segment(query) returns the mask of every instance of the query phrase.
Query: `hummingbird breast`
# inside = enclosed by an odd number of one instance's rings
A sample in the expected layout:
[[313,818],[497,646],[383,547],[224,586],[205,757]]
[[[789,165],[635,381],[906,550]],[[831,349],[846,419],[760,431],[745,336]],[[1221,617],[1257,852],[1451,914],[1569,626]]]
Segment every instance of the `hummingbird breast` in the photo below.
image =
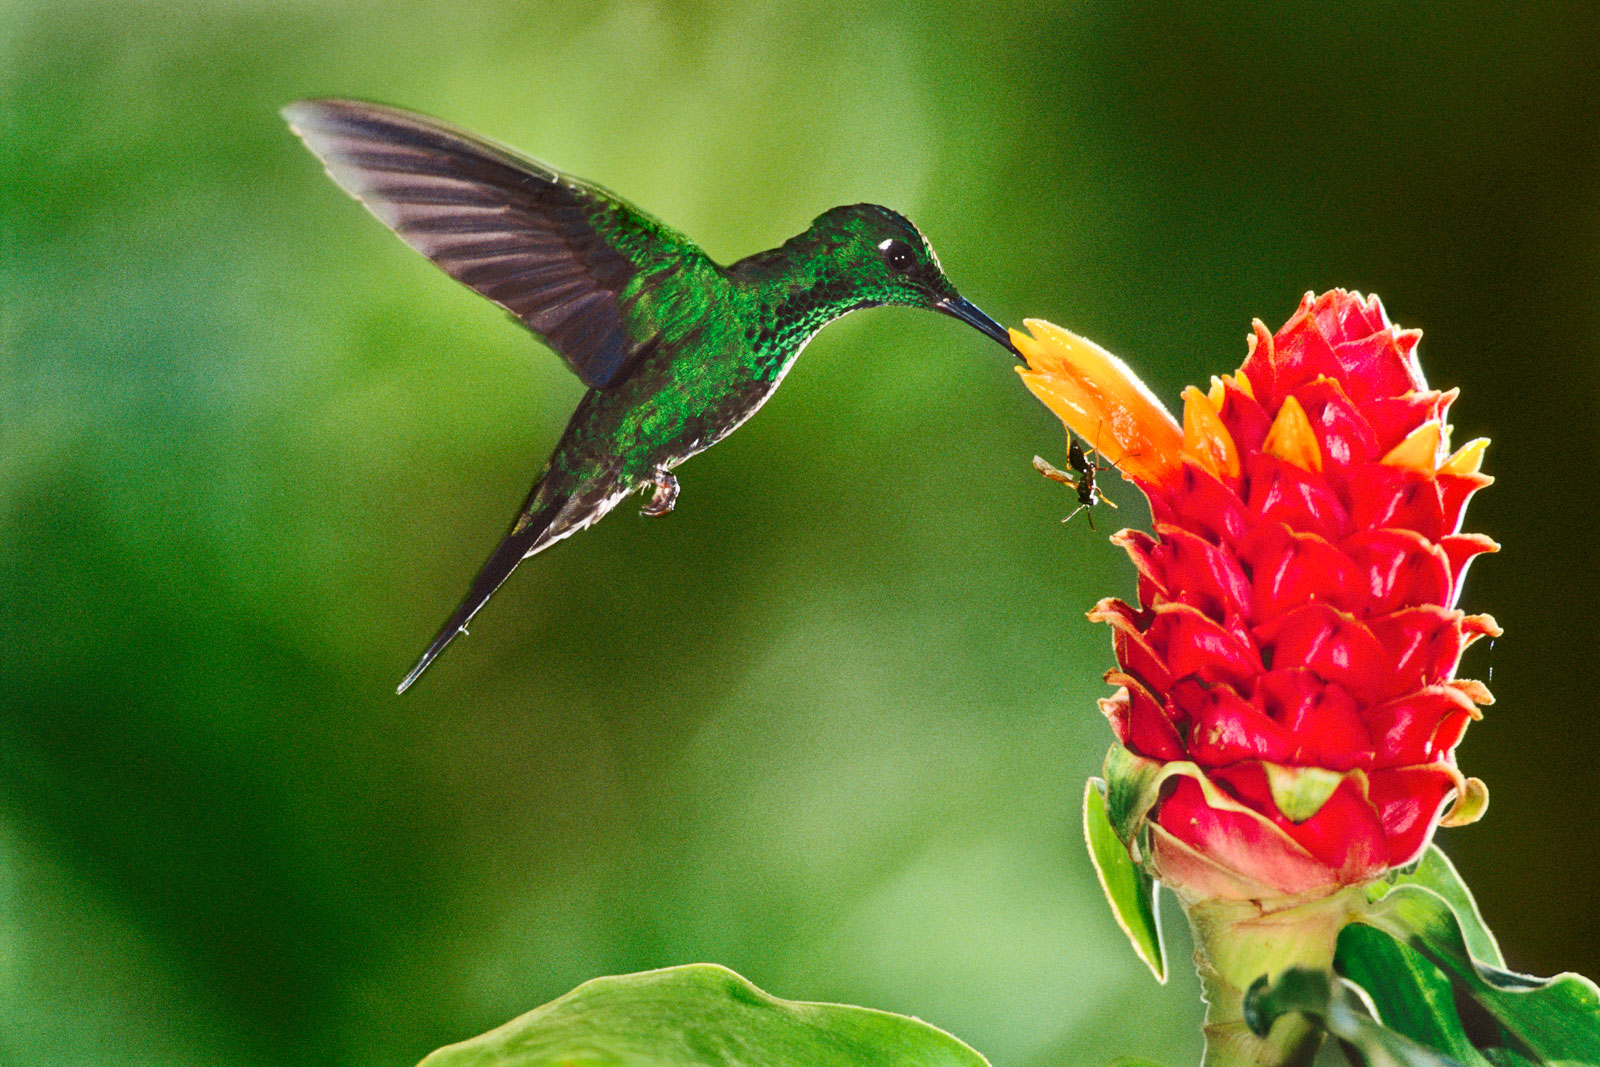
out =
[[576,410],[553,462],[609,476],[630,490],[648,480],[656,469],[673,467],[724,438],[750,418],[775,391],[810,338],[830,320],[871,301],[851,299],[847,289],[827,276],[813,276],[801,284],[753,286],[725,282],[704,295],[693,315],[656,318],[660,338],[624,380],[608,388],[592,390]]

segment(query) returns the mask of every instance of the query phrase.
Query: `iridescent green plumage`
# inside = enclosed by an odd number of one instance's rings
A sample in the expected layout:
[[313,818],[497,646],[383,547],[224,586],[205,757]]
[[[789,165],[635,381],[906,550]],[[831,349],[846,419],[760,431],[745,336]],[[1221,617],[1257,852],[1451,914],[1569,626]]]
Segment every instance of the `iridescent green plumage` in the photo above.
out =
[[601,518],[629,493],[651,487],[647,515],[671,510],[678,487],[671,468],[724,437],[754,413],[776,388],[799,352],[821,326],[857,308],[887,304],[929,308],[963,319],[1010,349],[1006,331],[955,292],[927,243],[906,218],[870,203],[833,208],[785,245],[722,268],[687,239],[607,192],[434,119],[366,103],[330,100],[297,102],[284,110],[286,119],[339,183],[406,241],[452,276],[510,311],[560,355],[590,387],[509,532],[481,570],[466,597],[398,688],[403,692],[455,636],[521,560]]

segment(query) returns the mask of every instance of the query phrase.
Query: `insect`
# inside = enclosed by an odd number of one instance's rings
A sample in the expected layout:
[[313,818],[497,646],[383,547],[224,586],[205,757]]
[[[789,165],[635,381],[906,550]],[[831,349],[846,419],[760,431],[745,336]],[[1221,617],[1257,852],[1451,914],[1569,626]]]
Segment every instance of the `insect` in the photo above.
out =
[[1076,489],[1079,506],[1061,521],[1068,522],[1080,512],[1086,511],[1090,529],[1094,530],[1093,507],[1102,502],[1116,509],[1117,505],[1098,488],[1097,474],[1114,470],[1115,466],[1100,465],[1098,444],[1086,455],[1078,438],[1069,434],[1068,465],[1073,473],[1059,469],[1036,454],[1032,464],[1043,476]]

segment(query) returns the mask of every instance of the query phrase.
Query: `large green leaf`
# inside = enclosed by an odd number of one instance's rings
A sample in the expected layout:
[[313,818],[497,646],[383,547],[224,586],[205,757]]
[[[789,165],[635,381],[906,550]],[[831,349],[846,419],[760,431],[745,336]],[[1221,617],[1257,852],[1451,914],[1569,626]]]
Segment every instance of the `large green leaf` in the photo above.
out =
[[1508,1055],[1543,1061],[1600,1065],[1600,992],[1591,981],[1571,972],[1548,979],[1537,979],[1474,960],[1467,947],[1467,936],[1451,905],[1439,893],[1420,884],[1398,885],[1367,907],[1358,920],[1387,933],[1428,960],[1489,1014],[1506,1035],[1500,1062]]
[[1084,830],[1090,856],[1117,923],[1128,937],[1137,955],[1150,969],[1159,982],[1166,982],[1166,960],[1160,928],[1157,896],[1159,886],[1143,869],[1133,862],[1127,848],[1117,836],[1108,816],[1105,781],[1092,777],[1086,784],[1084,799]]
[[1359,1059],[1359,1067],[1463,1067],[1461,1061],[1414,1041],[1379,1023],[1369,1012],[1358,986],[1315,969],[1289,968],[1270,984],[1265,976],[1257,980],[1246,994],[1244,1005],[1245,1021],[1256,1034],[1264,1036],[1279,1016],[1295,1011],[1317,1020],[1325,1030],[1345,1043],[1346,1050]]
[[1340,932],[1334,966],[1338,973],[1365,990],[1384,1025],[1412,1040],[1443,1052],[1472,1067],[1493,1067],[1467,1035],[1457,1010],[1450,979],[1425,957],[1381,931],[1355,922]]
[[[1334,969],[1366,991],[1384,1025],[1422,1044],[1441,1050],[1473,1067],[1495,1067],[1492,1053],[1507,1053],[1514,1040],[1497,1025],[1475,1027],[1476,1045],[1460,1018],[1450,978],[1423,955],[1374,927],[1355,923],[1340,932]],[[1420,885],[1433,890],[1446,900],[1459,920],[1466,945],[1476,960],[1497,966],[1504,965],[1496,941],[1484,923],[1469,890],[1445,855],[1435,846],[1430,846],[1414,868],[1372,888],[1371,899],[1378,899],[1396,885]]]
[[731,971],[716,965],[698,964],[588,981],[564,996],[483,1035],[438,1050],[422,1062],[427,1067],[790,1067],[867,1067],[890,1063],[912,1067],[987,1067],[984,1058],[957,1039],[921,1021],[896,1014],[850,1006],[787,1001],[770,996]]

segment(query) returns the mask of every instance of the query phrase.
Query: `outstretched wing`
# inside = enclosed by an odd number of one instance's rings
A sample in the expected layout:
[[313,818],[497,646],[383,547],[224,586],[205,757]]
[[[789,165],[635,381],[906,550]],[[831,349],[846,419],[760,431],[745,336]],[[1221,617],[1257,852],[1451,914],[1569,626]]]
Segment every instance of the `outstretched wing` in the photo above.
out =
[[454,278],[510,311],[564,359],[588,386],[603,388],[622,380],[633,360],[655,340],[649,324],[628,321],[633,297],[646,280],[638,276],[681,268],[688,259],[706,260],[691,242],[606,192],[438,120],[405,111],[357,101],[315,100],[292,103],[282,111],[293,130],[324,164],[329,175],[403,239]]

